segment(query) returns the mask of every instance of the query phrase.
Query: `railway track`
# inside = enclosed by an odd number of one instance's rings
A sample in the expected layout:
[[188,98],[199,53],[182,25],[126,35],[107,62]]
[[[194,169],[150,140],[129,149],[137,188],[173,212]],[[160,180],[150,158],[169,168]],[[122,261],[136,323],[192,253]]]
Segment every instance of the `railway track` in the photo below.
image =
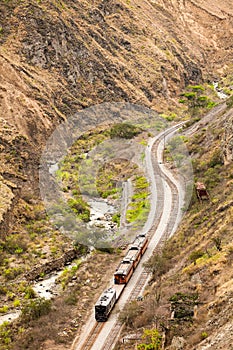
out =
[[[169,131],[164,134],[154,144],[152,148],[152,162],[155,176],[156,188],[156,193],[157,197],[156,201],[157,205],[155,214],[152,226],[148,232],[149,240],[151,240],[157,229],[164,209],[164,196],[163,179],[167,183],[171,190],[172,198],[170,217],[170,219],[165,227],[164,232],[161,238],[152,253],[160,252],[165,242],[171,235],[176,222],[179,211],[179,201],[178,190],[176,186],[172,181],[166,174],[162,172],[157,159],[156,154],[158,146],[162,138],[169,134]],[[127,300],[126,304],[138,298],[142,292],[151,274],[144,268],[138,279],[136,284],[129,297]],[[113,329],[106,339],[101,349],[102,350],[112,350],[116,340],[119,336],[123,327],[122,323],[118,319],[115,324]]]
[[[152,253],[158,252],[162,249],[164,242],[171,236],[179,211],[179,202],[178,189],[175,184],[161,169],[161,167],[157,159],[157,150],[160,143],[165,137],[171,133],[171,129],[162,134],[158,140],[153,144],[151,152],[153,169],[156,186],[156,211],[154,215],[153,223],[148,232],[149,240],[152,239],[158,227],[164,211],[164,190],[163,181],[170,187],[172,198],[169,219],[163,231],[163,233],[158,243]],[[151,274],[144,268],[140,274],[137,281],[126,302],[127,303],[136,299],[142,292]],[[112,350],[120,334],[123,327],[122,323],[118,320],[117,320],[105,340],[100,350]],[[73,348],[77,350],[91,350],[95,342],[103,327],[104,323],[97,323],[96,323],[88,336],[85,342],[80,349]],[[180,127],[180,125],[173,128],[174,131]]]
[[93,345],[95,341],[98,336],[104,325],[104,323],[96,322],[90,333],[86,339],[84,343],[80,349],[81,350],[90,350]]

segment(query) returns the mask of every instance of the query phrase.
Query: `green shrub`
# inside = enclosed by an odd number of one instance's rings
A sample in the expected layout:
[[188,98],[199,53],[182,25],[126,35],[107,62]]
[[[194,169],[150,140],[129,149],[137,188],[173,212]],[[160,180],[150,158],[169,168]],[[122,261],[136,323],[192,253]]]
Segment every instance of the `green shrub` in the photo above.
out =
[[121,214],[120,213],[116,213],[112,215],[112,221],[116,223],[118,227],[120,226],[120,222]]
[[201,333],[201,339],[203,340],[207,338],[208,337],[208,333],[204,331],[204,332]]
[[232,108],[233,106],[233,95],[229,98],[228,99],[226,102],[228,108]]
[[[9,322],[4,322],[4,323],[0,325],[0,337],[1,343],[5,345],[9,345],[12,341],[12,328]],[[2,349],[7,350],[10,348],[6,347],[0,348]]]
[[142,129],[131,124],[127,123],[117,123],[112,126],[110,130],[110,137],[112,138],[117,137],[121,138],[130,139],[142,132]]
[[12,268],[8,268],[3,271],[3,276],[8,280],[12,280],[16,277],[22,272],[21,268],[17,268],[16,267]]
[[19,299],[15,299],[13,302],[13,306],[16,308],[20,306],[20,300]]
[[158,329],[154,329],[148,330],[150,329],[145,329],[143,334],[142,337],[144,343],[137,345],[137,350],[160,350],[163,348],[162,345],[162,335],[156,330]]
[[195,266],[196,264],[197,259],[199,259],[200,258],[206,253],[201,250],[197,250],[195,251],[194,251],[190,254],[189,259],[190,261],[194,263]]
[[9,309],[7,305],[5,305],[0,308],[0,313],[7,313],[8,309]]
[[44,315],[46,315],[50,312],[51,308],[51,301],[44,298],[37,298],[33,300],[31,300],[27,303],[25,305],[22,310],[22,317],[24,321],[28,322],[32,320],[37,319]]

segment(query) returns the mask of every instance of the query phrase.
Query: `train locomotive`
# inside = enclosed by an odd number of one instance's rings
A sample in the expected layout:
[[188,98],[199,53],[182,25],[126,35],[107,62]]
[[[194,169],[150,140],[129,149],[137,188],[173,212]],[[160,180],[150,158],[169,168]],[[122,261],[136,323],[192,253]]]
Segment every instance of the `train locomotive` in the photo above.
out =
[[[118,266],[114,274],[114,284],[116,285],[120,284],[124,287],[128,282],[141,259],[149,243],[148,238],[146,234],[142,233],[142,234],[137,235],[133,242],[129,246],[128,250],[126,254]],[[99,299],[95,305],[95,318],[97,322],[103,322],[107,321],[109,315],[114,306],[117,301],[116,289],[113,286],[102,293],[101,297]]]
[[103,292],[103,293],[100,297],[95,305],[95,318],[97,322],[103,322],[107,321],[109,315],[112,309],[116,302],[116,291],[114,288],[110,288]]

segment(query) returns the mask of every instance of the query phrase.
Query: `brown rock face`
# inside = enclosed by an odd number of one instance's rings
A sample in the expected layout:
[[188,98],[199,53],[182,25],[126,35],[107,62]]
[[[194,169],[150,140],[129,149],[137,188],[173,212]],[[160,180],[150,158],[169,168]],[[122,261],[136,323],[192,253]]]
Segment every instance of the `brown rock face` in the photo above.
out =
[[[193,1],[164,0],[152,1],[132,1],[128,3],[121,0],[82,2],[73,1],[58,3],[31,1],[18,2],[13,0],[0,3],[0,114],[14,134],[15,131],[26,138],[29,148],[25,152],[34,153],[25,162],[22,155],[8,161],[17,167],[19,163],[25,176],[26,186],[30,189],[35,180],[38,157],[42,145],[56,125],[77,111],[88,106],[108,101],[125,101],[145,105],[161,111],[174,103],[177,95],[186,85],[200,83],[205,78],[212,80],[225,72],[232,62],[232,23],[233,7],[232,2],[228,0],[221,4],[214,0],[203,1],[199,0]],[[16,184],[16,175],[13,171],[10,179]],[[2,167],[1,172],[5,178],[6,168]],[[2,153],[4,160],[6,155],[3,148]]]
[[228,114],[229,116],[226,121],[225,124],[225,131],[224,136],[222,141],[223,145],[223,149],[224,163],[226,165],[233,161],[233,115],[231,110]]

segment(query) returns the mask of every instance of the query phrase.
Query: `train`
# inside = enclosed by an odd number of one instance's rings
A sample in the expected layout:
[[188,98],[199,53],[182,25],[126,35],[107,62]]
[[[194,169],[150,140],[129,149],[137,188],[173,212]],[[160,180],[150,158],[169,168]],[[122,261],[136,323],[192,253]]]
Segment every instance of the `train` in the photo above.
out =
[[109,288],[102,294],[95,305],[95,318],[97,322],[103,322],[107,321],[109,315],[112,309],[116,302],[116,290],[113,288]]
[[[105,322],[108,318],[126,284],[127,284],[146,250],[149,244],[149,240],[147,234],[141,233],[136,236],[134,240],[129,246],[126,254],[118,266],[114,274],[114,285],[103,292],[98,300],[95,305],[95,318],[97,322]],[[122,288],[120,290],[120,294],[117,295],[117,290],[116,292],[117,285],[122,285]]]

